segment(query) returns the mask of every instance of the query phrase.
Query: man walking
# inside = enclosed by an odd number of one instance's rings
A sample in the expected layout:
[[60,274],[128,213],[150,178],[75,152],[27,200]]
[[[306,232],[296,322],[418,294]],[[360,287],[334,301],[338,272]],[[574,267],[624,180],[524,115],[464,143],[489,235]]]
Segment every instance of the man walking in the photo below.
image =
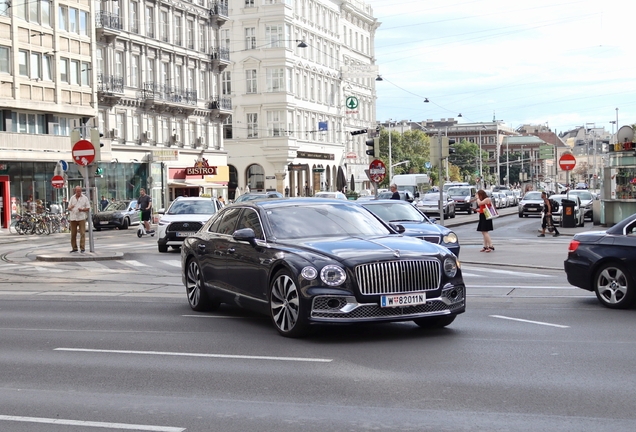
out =
[[150,223],[149,223],[151,215],[152,201],[150,196],[146,194],[145,188],[140,189],[140,196],[137,202],[137,209],[141,209],[141,218],[147,233],[152,233],[150,227]]
[[390,186],[390,190],[392,193],[392,195],[390,199],[396,200],[400,200],[400,195],[397,189],[397,185],[395,184],[391,184]]
[[552,207],[550,202],[545,191],[541,195],[544,202],[544,214],[542,224],[542,230],[538,237],[545,237],[545,231],[547,226],[552,226],[554,230],[553,237],[558,237],[560,234],[556,227],[556,226],[552,218]]
[[78,251],[76,237],[77,237],[78,227],[80,234],[80,249],[81,253],[85,253],[85,238],[86,222],[90,208],[90,204],[86,195],[82,194],[82,188],[79,186],[75,186],[75,195],[72,196],[69,201],[68,209],[70,213],[69,218],[71,230],[71,244],[72,248],[71,253],[75,253]]

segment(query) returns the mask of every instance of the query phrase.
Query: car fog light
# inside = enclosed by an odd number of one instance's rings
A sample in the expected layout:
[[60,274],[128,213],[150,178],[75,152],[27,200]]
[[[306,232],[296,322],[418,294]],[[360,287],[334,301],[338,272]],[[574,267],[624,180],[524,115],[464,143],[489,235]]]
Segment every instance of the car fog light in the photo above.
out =
[[457,264],[454,258],[449,258],[444,259],[444,263],[443,265],[445,274],[449,277],[454,277],[457,273]]
[[301,273],[302,277],[306,279],[307,280],[313,280],[317,277],[318,273],[316,269],[315,268],[311,266],[307,266],[302,269]]
[[346,279],[346,274],[344,270],[340,267],[335,265],[327,265],[321,270],[320,275],[321,279],[326,285],[333,286],[337,286],[342,284]]

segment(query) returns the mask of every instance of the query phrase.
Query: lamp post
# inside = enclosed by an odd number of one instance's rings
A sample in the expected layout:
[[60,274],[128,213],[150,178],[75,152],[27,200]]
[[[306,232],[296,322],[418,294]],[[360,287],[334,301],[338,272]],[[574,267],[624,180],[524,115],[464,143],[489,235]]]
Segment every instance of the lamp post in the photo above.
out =
[[511,137],[507,136],[506,137],[506,180],[506,184],[509,188],[509,138]]
[[389,161],[389,182],[391,182],[393,177],[392,155],[392,151],[391,126],[391,120],[393,119],[389,119],[388,122],[388,128],[389,138],[388,143],[389,149],[389,153],[388,157]]
[[482,130],[486,130],[486,126],[482,125],[479,129],[479,167],[480,185],[482,190],[484,186],[483,177],[483,168],[482,163],[483,159],[482,152]]

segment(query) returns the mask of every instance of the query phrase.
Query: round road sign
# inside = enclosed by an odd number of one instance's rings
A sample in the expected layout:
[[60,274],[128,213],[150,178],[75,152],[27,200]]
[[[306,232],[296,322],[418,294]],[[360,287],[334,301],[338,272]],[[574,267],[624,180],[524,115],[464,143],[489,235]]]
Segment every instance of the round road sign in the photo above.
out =
[[53,176],[51,181],[52,185],[52,187],[58,189],[63,188],[65,182],[63,177],[59,175],[54,175],[56,176]]
[[95,149],[93,145],[90,141],[86,140],[81,140],[76,142],[72,149],[72,154],[74,162],[82,166],[86,166],[93,162],[95,155]]
[[573,169],[574,168],[576,164],[576,160],[574,156],[570,153],[565,153],[560,157],[559,162],[560,168],[565,171],[569,171]]
[[384,163],[380,160],[376,159],[371,162],[369,168],[369,175],[372,181],[376,183],[381,183],[385,179],[386,173],[386,168]]

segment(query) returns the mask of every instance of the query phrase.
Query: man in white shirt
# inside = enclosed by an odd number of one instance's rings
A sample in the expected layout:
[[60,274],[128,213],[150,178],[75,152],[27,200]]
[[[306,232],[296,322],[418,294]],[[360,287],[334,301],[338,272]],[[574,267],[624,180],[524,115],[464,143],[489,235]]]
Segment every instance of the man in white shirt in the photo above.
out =
[[88,217],[90,206],[88,198],[82,193],[82,189],[80,186],[76,186],[74,195],[70,198],[68,208],[70,213],[69,218],[71,230],[71,244],[72,248],[71,253],[75,253],[78,251],[76,239],[78,228],[79,226],[80,238],[80,249],[81,253],[85,253],[85,237],[86,221]]

